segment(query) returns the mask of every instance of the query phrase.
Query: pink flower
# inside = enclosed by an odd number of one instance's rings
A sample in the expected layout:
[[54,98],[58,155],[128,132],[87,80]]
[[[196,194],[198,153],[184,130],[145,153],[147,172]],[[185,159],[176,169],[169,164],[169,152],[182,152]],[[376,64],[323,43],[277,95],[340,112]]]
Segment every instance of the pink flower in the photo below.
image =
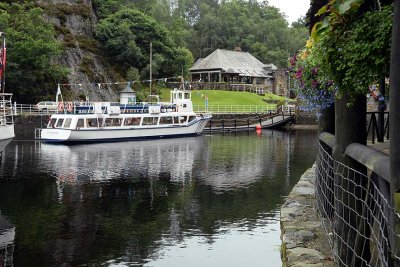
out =
[[315,76],[317,75],[318,71],[318,69],[317,68],[313,68],[311,71],[312,75]]
[[294,66],[297,60],[297,57],[295,53],[294,55],[290,60],[291,67],[292,66]]
[[314,79],[313,79],[311,83],[314,88],[316,88],[318,85],[318,81]]
[[295,75],[297,79],[300,79],[302,76],[303,69],[301,68],[299,68],[296,73]]

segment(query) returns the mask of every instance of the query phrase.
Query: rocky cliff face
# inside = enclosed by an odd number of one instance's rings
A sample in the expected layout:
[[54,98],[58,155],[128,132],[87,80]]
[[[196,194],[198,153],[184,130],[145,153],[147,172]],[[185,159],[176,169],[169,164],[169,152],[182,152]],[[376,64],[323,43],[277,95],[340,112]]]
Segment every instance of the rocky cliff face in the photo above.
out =
[[38,1],[38,5],[45,10],[46,18],[48,21],[53,23],[58,34],[58,38],[64,45],[64,53],[57,62],[69,69],[68,80],[63,83],[72,85],[62,85],[61,88],[62,93],[72,99],[76,99],[88,97],[92,101],[116,101],[118,98],[118,92],[122,89],[116,85],[99,85],[99,83],[109,83],[122,80],[122,78],[108,63],[94,38],[94,28],[97,22],[94,12],[91,0],[44,0]]

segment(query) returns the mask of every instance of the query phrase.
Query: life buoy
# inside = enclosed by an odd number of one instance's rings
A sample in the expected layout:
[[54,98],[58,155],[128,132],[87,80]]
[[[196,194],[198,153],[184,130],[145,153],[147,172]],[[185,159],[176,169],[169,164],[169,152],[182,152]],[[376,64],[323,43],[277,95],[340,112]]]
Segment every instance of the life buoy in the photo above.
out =
[[72,102],[68,102],[67,105],[67,110],[68,112],[72,112],[73,110],[73,106]]
[[64,103],[60,101],[58,104],[58,111],[62,112],[64,109]]

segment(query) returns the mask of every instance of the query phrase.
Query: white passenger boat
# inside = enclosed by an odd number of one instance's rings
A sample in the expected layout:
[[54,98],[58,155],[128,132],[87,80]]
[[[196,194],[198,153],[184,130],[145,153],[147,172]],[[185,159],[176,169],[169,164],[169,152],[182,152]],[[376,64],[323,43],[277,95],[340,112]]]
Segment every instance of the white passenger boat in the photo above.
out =
[[58,107],[58,113],[51,116],[48,123],[47,128],[38,129],[41,139],[47,142],[68,142],[66,143],[78,142],[121,141],[126,140],[160,138],[167,138],[200,135],[206,125],[207,121],[211,118],[211,114],[206,114],[198,115],[194,113],[191,98],[191,92],[186,90],[175,90],[171,91],[171,101],[167,103],[158,102],[154,103],[136,103],[136,99],[134,91],[128,86],[121,92],[120,103],[100,102],[59,102]]

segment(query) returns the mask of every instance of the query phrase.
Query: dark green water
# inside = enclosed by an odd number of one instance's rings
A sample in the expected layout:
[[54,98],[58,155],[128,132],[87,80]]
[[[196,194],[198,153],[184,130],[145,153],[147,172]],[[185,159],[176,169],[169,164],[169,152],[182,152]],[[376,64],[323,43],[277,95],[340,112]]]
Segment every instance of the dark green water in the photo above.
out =
[[315,132],[301,131],[290,133],[264,131],[260,137],[254,132],[235,135],[216,135],[177,139],[67,146],[36,143],[32,141],[11,141],[4,150],[0,162],[0,216],[14,226],[15,237],[11,243],[1,245],[2,230],[0,228],[0,266],[5,263],[4,256],[15,266],[192,266],[281,266],[280,251],[279,207],[304,171],[315,162]]

